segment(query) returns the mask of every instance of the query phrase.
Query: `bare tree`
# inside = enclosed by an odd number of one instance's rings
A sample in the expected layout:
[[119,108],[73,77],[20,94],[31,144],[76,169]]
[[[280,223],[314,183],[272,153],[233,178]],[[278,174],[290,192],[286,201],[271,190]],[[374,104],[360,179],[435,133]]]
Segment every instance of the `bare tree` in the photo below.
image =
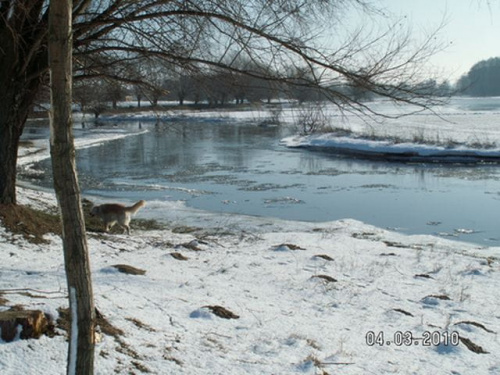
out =
[[118,102],[124,99],[126,94],[126,89],[120,82],[114,81],[107,81],[105,87],[105,95],[107,100],[111,101],[113,109],[117,109],[118,105]]
[[191,70],[185,69],[170,65],[169,64],[166,68],[169,75],[165,82],[165,89],[167,92],[167,98],[170,100],[177,100],[180,106],[184,105],[184,101],[189,98],[194,99],[199,84],[197,81],[197,72]]
[[68,288],[71,323],[67,370],[67,374],[93,374],[95,313],[84,218],[81,204],[78,180],[75,162],[75,151],[73,139],[71,110],[72,94],[72,56],[73,44],[72,33],[71,0],[51,0],[48,24],[48,45],[51,98],[51,141],[50,148],[54,180],[54,186],[61,213],[65,267]]
[[90,80],[76,82],[73,86],[73,101],[79,104],[82,112],[91,112],[97,120],[98,116],[110,107],[108,102],[114,102],[113,98],[110,92],[111,84],[101,79],[94,79]]
[[135,68],[135,74],[139,81],[140,90],[142,94],[149,102],[154,107],[156,107],[160,98],[168,92],[165,88],[165,83],[168,77],[167,74],[167,70],[163,64],[161,59],[153,58],[145,58],[137,61]]
[[[382,96],[423,106],[428,105],[427,96],[412,92],[409,82],[420,79],[419,68],[424,60],[435,52],[434,34],[415,46],[410,33],[399,26],[402,22],[398,21],[377,32],[377,28],[356,30],[349,35],[344,31],[349,25],[342,25],[342,15],[351,5],[366,11],[374,18],[379,14],[362,0],[299,0],[279,1],[257,0],[150,0],[140,1],[118,0],[75,0],[73,7],[74,53],[75,79],[103,77],[133,84],[142,81],[129,68],[145,57],[158,59],[180,67],[193,67],[201,72],[223,69],[276,83],[298,83],[286,74],[288,66],[308,70],[308,80],[299,82],[299,86],[318,86],[327,98],[347,110],[370,111],[363,103],[354,101],[336,89],[347,82]],[[17,151],[28,113],[40,86],[46,81],[47,55],[48,0],[7,0],[0,3],[0,203],[16,203],[15,186]],[[235,62],[241,57],[264,69],[238,66]],[[269,76],[264,72],[279,72]]]

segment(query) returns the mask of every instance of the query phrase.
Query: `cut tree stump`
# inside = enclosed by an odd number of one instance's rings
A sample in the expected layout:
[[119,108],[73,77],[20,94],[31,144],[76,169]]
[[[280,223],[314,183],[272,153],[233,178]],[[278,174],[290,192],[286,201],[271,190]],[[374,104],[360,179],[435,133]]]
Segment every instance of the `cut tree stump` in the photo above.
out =
[[45,314],[39,310],[11,310],[0,312],[0,323],[1,339],[7,342],[13,341],[19,333],[19,338],[22,339],[38,338],[50,329],[51,323]]

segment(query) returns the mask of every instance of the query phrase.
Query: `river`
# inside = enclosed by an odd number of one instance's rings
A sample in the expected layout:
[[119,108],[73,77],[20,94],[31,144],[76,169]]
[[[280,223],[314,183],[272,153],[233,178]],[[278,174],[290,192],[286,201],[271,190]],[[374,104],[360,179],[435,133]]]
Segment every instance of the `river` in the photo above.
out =
[[[77,162],[83,194],[104,200],[131,201],[142,199],[152,202],[183,202],[186,206],[215,213],[228,213],[277,218],[298,221],[319,222],[350,218],[380,227],[411,234],[432,234],[485,245],[498,245],[500,241],[500,229],[497,223],[500,204],[500,176],[498,165],[438,165],[392,163],[348,158],[329,153],[286,148],[280,144],[280,139],[292,133],[287,127],[261,127],[250,121],[233,121],[228,119],[217,121],[187,120],[159,123],[134,121],[108,122],[101,128],[118,128],[133,131],[139,128],[149,131],[133,136],[108,142],[103,145],[79,150],[77,154]],[[51,186],[50,173],[44,178],[37,178],[36,183],[42,186]],[[36,169],[50,171],[49,159],[36,164]],[[28,127],[27,134],[36,137],[38,127]]]

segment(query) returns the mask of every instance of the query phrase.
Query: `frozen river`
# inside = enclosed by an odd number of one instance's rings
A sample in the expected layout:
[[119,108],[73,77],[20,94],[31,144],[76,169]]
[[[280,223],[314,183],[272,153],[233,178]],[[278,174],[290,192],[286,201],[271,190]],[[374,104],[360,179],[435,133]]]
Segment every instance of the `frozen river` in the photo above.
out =
[[[157,126],[150,122],[128,121],[117,124],[122,129],[134,131],[140,128],[148,131],[134,136],[111,141],[100,146],[78,150],[77,159],[83,194],[97,196],[100,200],[131,201],[142,199],[152,202],[184,202],[185,206],[217,213],[230,213],[317,222],[348,218],[410,234],[433,234],[486,245],[498,245],[500,241],[500,227],[498,223],[500,203],[500,171],[498,165],[456,165],[391,163],[348,158],[329,153],[285,148],[279,140],[291,133],[290,129],[275,127],[260,127],[251,121],[208,121],[198,120],[166,122]],[[39,163],[35,168],[50,170],[49,159]],[[41,185],[50,186],[50,178],[36,180]],[[107,123],[102,129],[117,127],[112,123]],[[37,130],[27,128],[29,134],[35,135]]]

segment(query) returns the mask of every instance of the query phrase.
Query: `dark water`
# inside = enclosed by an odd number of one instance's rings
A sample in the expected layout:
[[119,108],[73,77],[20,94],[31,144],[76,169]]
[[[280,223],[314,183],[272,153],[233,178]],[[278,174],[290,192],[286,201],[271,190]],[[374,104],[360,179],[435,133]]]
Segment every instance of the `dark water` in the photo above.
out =
[[[279,140],[290,133],[287,129],[258,127],[254,124],[197,121],[188,123],[178,122],[156,126],[152,124],[141,124],[147,133],[109,142],[102,146],[79,150],[77,160],[83,193],[116,200],[185,201],[188,206],[214,212],[224,212],[317,222],[351,218],[381,227],[413,234],[435,234],[487,245],[500,244],[500,227],[498,223],[500,204],[500,174],[497,166],[480,165],[468,166],[452,165],[396,164],[377,161],[355,160],[330,154],[296,149],[287,149],[279,144]],[[120,128],[134,130],[139,127],[139,123],[119,123]],[[43,161],[36,168],[50,169],[49,161]],[[51,185],[49,179],[36,181],[43,185]]]

